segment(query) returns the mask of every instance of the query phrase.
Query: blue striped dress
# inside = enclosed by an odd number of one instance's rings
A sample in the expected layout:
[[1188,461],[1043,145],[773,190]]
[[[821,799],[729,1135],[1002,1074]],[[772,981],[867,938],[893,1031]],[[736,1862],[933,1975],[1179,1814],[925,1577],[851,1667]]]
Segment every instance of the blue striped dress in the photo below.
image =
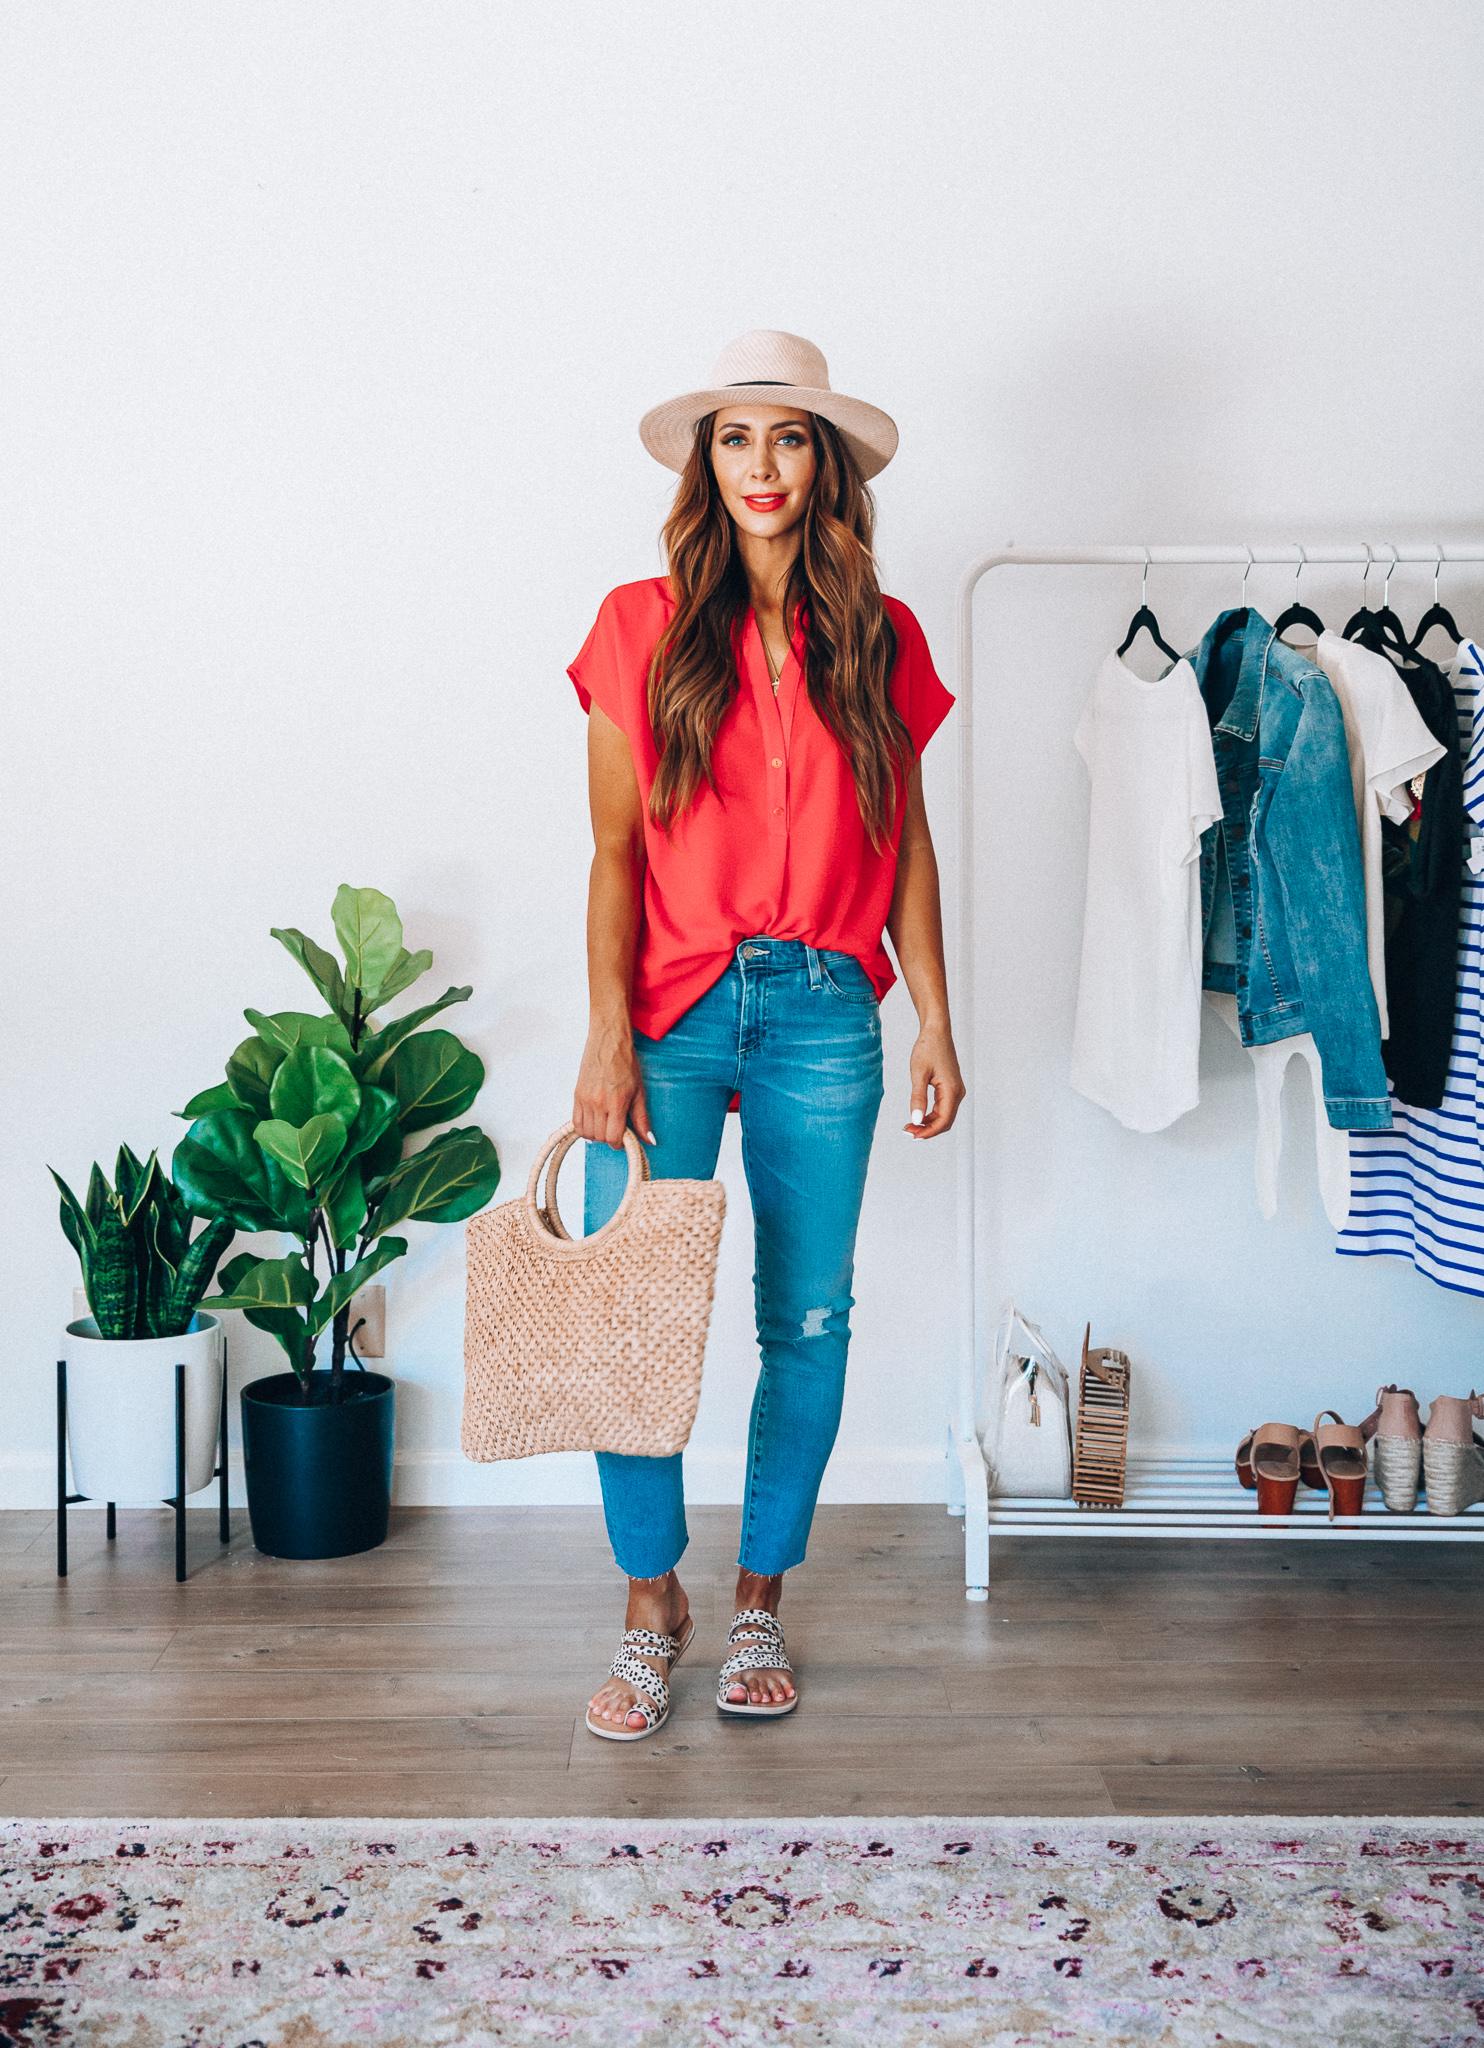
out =
[[[1362,1257],[1388,1254],[1409,1258],[1420,1272],[1447,1289],[1484,1296],[1484,1070],[1481,1066],[1481,967],[1484,963],[1484,874],[1465,868],[1460,914],[1460,942],[1455,1030],[1443,1103],[1435,1110],[1414,1108],[1392,1099],[1393,1130],[1351,1133],[1351,1203],[1349,1220],[1335,1247],[1340,1256]],[[1465,762],[1464,801],[1474,835],[1484,833],[1484,658],[1474,642],[1464,641],[1451,668]]]

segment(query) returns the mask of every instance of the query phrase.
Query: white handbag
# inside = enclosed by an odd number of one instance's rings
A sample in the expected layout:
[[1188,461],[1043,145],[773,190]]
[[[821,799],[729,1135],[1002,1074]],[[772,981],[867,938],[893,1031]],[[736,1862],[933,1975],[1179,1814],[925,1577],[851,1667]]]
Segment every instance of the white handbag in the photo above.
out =
[[1070,1498],[1072,1474],[1069,1382],[1067,1374],[1040,1330],[1008,1302],[997,1335],[986,1430],[982,1442],[990,1470],[990,1492],[1001,1497]]

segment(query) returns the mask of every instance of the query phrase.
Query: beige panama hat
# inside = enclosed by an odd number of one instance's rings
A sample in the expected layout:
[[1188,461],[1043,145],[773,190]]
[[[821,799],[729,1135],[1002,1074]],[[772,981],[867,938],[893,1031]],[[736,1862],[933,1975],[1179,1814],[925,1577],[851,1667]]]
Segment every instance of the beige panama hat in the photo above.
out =
[[832,391],[822,351],[802,337],[776,330],[754,330],[727,344],[713,369],[709,387],[663,403],[648,411],[640,423],[640,436],[647,450],[666,467],[682,472],[692,448],[696,421],[730,403],[796,404],[800,409],[829,419],[841,432],[866,479],[876,475],[890,461],[898,446],[897,426],[886,413],[864,402]]

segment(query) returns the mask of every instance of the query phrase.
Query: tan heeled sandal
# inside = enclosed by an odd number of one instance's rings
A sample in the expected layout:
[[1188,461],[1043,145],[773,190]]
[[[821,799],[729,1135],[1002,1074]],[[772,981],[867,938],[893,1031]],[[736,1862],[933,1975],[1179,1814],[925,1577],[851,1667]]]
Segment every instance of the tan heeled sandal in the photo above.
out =
[[1300,1430],[1300,1470],[1301,1482],[1306,1487],[1319,1492],[1327,1491],[1319,1462],[1314,1437],[1311,1430]]
[[[1254,1430],[1248,1440],[1251,1481],[1258,1494],[1257,1508],[1260,1514],[1287,1514],[1292,1512],[1301,1473],[1302,1435],[1297,1428],[1288,1424],[1266,1423]],[[1241,1450],[1237,1475],[1241,1476]]]
[[1440,1396],[1433,1399],[1421,1449],[1428,1512],[1448,1516],[1459,1515],[1474,1503],[1484,1499],[1484,1448],[1473,1435],[1473,1419],[1484,1418],[1484,1398],[1472,1392],[1469,1398]]
[[[1300,1462],[1299,1475],[1302,1484],[1316,1491],[1326,1491],[1325,1483],[1319,1468],[1312,1432],[1301,1429],[1298,1433]],[[1249,1431],[1240,1442],[1235,1453],[1235,1471],[1239,1484],[1246,1490],[1256,1490],[1257,1480],[1252,1461],[1253,1444],[1257,1433],[1255,1429]]]
[[1249,1430],[1237,1447],[1234,1460],[1236,1476],[1240,1485],[1246,1490],[1254,1490],[1256,1482],[1251,1463],[1253,1441],[1256,1430]]
[[[1360,1427],[1346,1424],[1335,1410],[1324,1410],[1316,1417],[1313,1432],[1320,1467],[1329,1495],[1329,1519],[1359,1516],[1363,1510],[1367,1471],[1365,1438]],[[1333,1418],[1328,1424],[1323,1421],[1325,1414]]]
[[[667,1658],[670,1672],[688,1647],[694,1634],[694,1619],[688,1614],[677,1636],[644,1629],[626,1629],[622,1635],[620,1649],[611,1666],[609,1674],[631,1686],[637,1695],[632,1706],[625,1711],[624,1722],[615,1727],[594,1720],[590,1704],[585,1718],[588,1731],[602,1739],[621,1742],[643,1741],[665,1723],[669,1713],[670,1699],[668,1684],[643,1659],[646,1655]],[[641,1712],[647,1724],[640,1730],[626,1726],[629,1713]]]

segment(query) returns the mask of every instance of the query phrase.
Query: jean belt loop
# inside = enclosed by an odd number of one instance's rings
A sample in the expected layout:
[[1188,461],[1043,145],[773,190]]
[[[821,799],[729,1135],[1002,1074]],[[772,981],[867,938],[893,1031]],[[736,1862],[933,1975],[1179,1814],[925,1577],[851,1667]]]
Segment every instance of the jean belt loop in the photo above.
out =
[[805,948],[807,960],[810,986],[811,990],[819,990],[822,985],[822,972],[818,950],[807,944]]

